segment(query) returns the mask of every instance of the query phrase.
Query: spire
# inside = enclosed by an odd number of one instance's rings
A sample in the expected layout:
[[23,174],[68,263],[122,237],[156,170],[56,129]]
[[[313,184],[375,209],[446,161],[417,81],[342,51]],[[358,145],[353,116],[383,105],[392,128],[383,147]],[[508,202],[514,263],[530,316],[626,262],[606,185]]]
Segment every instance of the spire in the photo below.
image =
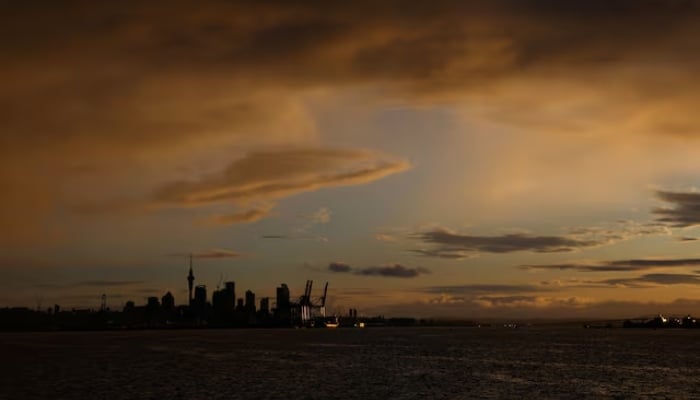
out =
[[193,299],[193,283],[195,279],[193,272],[192,263],[192,257],[193,259],[192,253],[190,253],[189,262],[189,273],[187,277],[189,293],[189,303],[191,306]]

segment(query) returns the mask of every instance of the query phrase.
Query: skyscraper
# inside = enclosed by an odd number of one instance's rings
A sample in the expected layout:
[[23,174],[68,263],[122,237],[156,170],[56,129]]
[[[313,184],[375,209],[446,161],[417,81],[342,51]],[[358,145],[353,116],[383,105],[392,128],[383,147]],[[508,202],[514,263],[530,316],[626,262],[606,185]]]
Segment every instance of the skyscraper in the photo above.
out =
[[206,286],[204,285],[199,285],[195,287],[194,300],[194,305],[199,309],[204,309],[207,303],[207,299]]
[[231,281],[227,281],[229,282],[225,282],[225,298],[224,300],[226,308],[232,310],[235,308],[235,302],[236,298],[235,291],[235,282]]
[[290,295],[289,289],[287,285],[283,283],[281,286],[276,289],[276,307],[274,310],[274,315],[278,323],[284,324],[288,324],[290,320],[291,316],[291,312]]
[[175,307],[175,302],[174,297],[169,290],[161,299],[161,307],[165,310],[173,310]]
[[269,314],[269,297],[265,297],[260,299],[260,313],[265,315]]
[[288,309],[290,304],[290,294],[288,286],[282,282],[281,286],[276,289],[276,295],[277,309]]
[[245,294],[245,308],[248,313],[254,313],[256,309],[255,300],[255,294],[251,290],[247,290]]

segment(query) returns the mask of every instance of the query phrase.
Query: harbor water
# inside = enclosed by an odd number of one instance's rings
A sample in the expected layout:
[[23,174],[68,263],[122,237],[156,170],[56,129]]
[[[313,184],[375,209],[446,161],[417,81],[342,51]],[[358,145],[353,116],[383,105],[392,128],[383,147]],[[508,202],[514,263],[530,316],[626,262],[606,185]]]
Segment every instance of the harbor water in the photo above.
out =
[[643,398],[700,399],[700,330],[651,330],[532,327],[515,329],[490,328],[379,328],[357,329],[174,330],[105,332],[0,333],[0,343],[3,357],[0,381],[0,398],[7,399],[503,399],[602,399],[636,399]]

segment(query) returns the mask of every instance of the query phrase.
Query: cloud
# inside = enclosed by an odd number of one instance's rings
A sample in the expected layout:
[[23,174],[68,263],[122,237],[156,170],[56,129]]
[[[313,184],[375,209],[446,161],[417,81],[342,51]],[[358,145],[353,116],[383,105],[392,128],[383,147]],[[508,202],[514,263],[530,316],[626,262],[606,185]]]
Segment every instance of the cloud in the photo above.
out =
[[385,242],[396,242],[397,240],[398,239],[394,236],[389,234],[380,233],[376,233],[378,234],[375,234],[375,240]]
[[560,297],[529,295],[515,296],[482,296],[474,298],[466,298],[464,302],[434,301],[427,299],[423,301],[401,302],[390,304],[377,311],[386,314],[428,317],[443,317],[464,318],[465,315],[478,320],[490,320],[497,319],[522,321],[532,319],[562,319],[566,320],[579,319],[593,320],[608,319],[617,319],[611,322],[618,326],[627,318],[652,318],[660,313],[674,315],[690,314],[695,315],[700,304],[700,299],[687,299],[643,301],[627,301],[569,296]]
[[260,237],[264,239],[298,240],[313,240],[321,242],[328,242],[328,238],[325,236],[311,234],[310,232],[315,225],[330,223],[331,216],[331,212],[327,207],[323,207],[310,214],[303,214],[299,217],[303,218],[303,223],[292,229],[290,234],[267,234]]
[[[271,201],[305,192],[314,191],[322,188],[355,185],[367,183],[407,170],[410,166],[407,161],[369,150],[343,149],[307,148],[305,149],[289,149],[250,153],[232,162],[220,172],[206,176],[194,181],[178,181],[167,184],[158,189],[152,201],[154,205],[164,207],[187,207],[208,205],[226,202],[243,203],[254,201]],[[330,219],[330,214],[327,209],[322,209],[314,218]]]
[[359,275],[387,277],[410,278],[418,277],[419,275],[431,273],[426,268],[409,268],[399,264],[393,264],[395,265],[378,266],[374,266],[356,270],[355,273]]
[[464,297],[456,297],[443,294],[441,296],[429,299],[428,302],[430,304],[435,304],[439,305],[446,304],[462,304],[466,301]]
[[262,235],[261,238],[264,239],[292,240],[313,240],[321,242],[327,242],[328,238],[321,236],[297,235]]
[[236,213],[227,215],[223,215],[214,217],[211,221],[217,224],[228,225],[233,224],[246,223],[250,223],[258,221],[268,216],[273,206],[269,206],[267,207],[254,208]]
[[631,239],[642,236],[665,235],[671,235],[671,231],[665,225],[655,222],[640,222],[628,220],[618,220],[613,227],[603,227],[599,226],[583,227],[576,227],[568,229],[568,235],[578,239],[582,239],[597,240],[609,243]]
[[480,296],[471,301],[481,307],[488,308],[502,308],[500,307],[515,308],[525,307],[528,308],[549,308],[556,307],[579,308],[584,307],[590,304],[591,300],[574,297],[562,298],[535,296]]
[[[162,208],[174,208],[205,207],[224,203],[244,206],[255,201],[264,205],[233,214],[215,216],[209,220],[217,224],[251,223],[269,216],[277,200],[298,194],[325,188],[366,184],[409,169],[411,165],[405,160],[374,151],[362,149],[333,149],[316,147],[271,150],[248,153],[230,163],[222,170],[189,181],[179,180],[161,185],[149,199],[135,200],[124,199],[92,204],[82,204],[76,208],[84,212],[109,214],[122,211],[141,212]],[[310,224],[327,223],[330,219],[330,209],[322,208],[307,217]],[[307,225],[298,232],[305,232],[311,225]]]
[[553,289],[536,285],[520,284],[468,284],[464,285],[432,286],[420,289],[420,291],[428,293],[434,293],[454,295],[471,296],[479,294],[488,294],[521,293],[526,293],[547,291]]
[[190,253],[178,253],[170,254],[171,256],[180,257],[189,257],[190,255],[194,258],[201,259],[211,259],[232,258],[239,257],[243,255],[243,254],[233,250],[225,249],[212,249],[212,250]]
[[696,274],[677,273],[650,273],[632,277],[612,278],[600,280],[584,280],[574,279],[547,281],[539,282],[544,286],[549,286],[554,290],[562,290],[576,288],[594,288],[619,287],[641,289],[648,289],[671,285],[696,285],[700,284],[700,275]]
[[409,249],[408,251],[422,256],[459,260],[474,257],[475,253],[459,248],[442,247],[444,248],[422,249]]
[[337,272],[344,273],[349,272],[353,269],[347,264],[342,262],[333,262],[329,264],[328,269],[329,271],[333,272]]
[[636,259],[605,261],[588,264],[565,263],[561,264],[533,265],[524,265],[520,266],[521,269],[530,270],[571,270],[579,272],[614,272],[637,271],[667,268],[678,268],[691,267],[700,265],[700,259],[690,258],[682,258],[680,259]]
[[693,191],[691,192],[673,192],[660,190],[656,192],[657,197],[663,201],[673,205],[670,207],[656,207],[651,211],[657,216],[656,220],[667,224],[673,227],[690,227],[700,225],[700,192]]
[[631,221],[621,221],[615,229],[599,227],[582,227],[572,228],[564,235],[533,235],[525,233],[512,233],[494,236],[473,235],[463,234],[444,228],[437,228],[413,234],[412,237],[422,242],[433,246],[429,248],[408,249],[408,251],[424,256],[457,260],[476,256],[479,253],[507,253],[523,251],[538,253],[549,253],[570,252],[585,248],[607,245],[618,241],[627,240],[640,236],[649,235],[669,234],[668,228],[654,224],[642,224]]
[[353,268],[346,263],[338,262],[333,262],[328,265],[328,270],[337,273],[352,273],[356,275],[384,277],[407,278],[414,278],[431,272],[424,268],[419,267],[415,268],[411,268],[398,264],[378,266],[372,266],[364,268]]
[[469,253],[507,253],[521,251],[526,251],[542,253],[561,252],[569,252],[581,248],[597,246],[605,243],[606,241],[590,239],[580,239],[564,236],[539,236],[517,233],[494,236],[485,236],[461,234],[447,229],[439,228],[415,234],[416,238],[427,244],[437,245],[437,248],[426,250],[422,249],[410,250],[419,254],[447,258],[460,258]]
[[610,279],[594,282],[597,283],[615,286],[636,287],[651,287],[648,284],[654,286],[661,285],[665,286],[670,285],[700,285],[700,275],[692,274],[670,274],[656,273],[654,274],[647,274],[633,278],[620,278]]
[[[376,100],[413,104],[465,103],[476,117],[534,131],[593,132],[599,127],[617,135],[698,137],[700,122],[693,111],[698,101],[697,8],[692,2],[589,1],[563,4],[544,0],[526,3],[504,0],[486,3],[444,2],[359,2],[329,4],[321,11],[312,4],[212,2],[195,7],[185,2],[132,3],[119,6],[72,3],[61,6],[11,4],[4,9],[9,21],[0,27],[0,46],[7,61],[2,64],[0,106],[0,155],[5,173],[0,173],[1,192],[14,194],[0,199],[0,225],[7,228],[1,239],[46,232],[44,225],[67,204],[103,201],[129,189],[148,190],[165,173],[164,181],[172,182],[178,167],[197,170],[201,162],[212,168],[226,162],[222,154],[238,155],[263,146],[307,146],[319,143],[316,127],[304,97],[319,89],[339,93],[371,88]],[[203,204],[164,197],[165,204]],[[189,172],[182,182],[193,183]],[[289,189],[290,195],[302,189]]]
[[322,207],[312,214],[305,216],[309,221],[310,223],[317,224],[325,224],[331,221],[331,212],[327,207]]

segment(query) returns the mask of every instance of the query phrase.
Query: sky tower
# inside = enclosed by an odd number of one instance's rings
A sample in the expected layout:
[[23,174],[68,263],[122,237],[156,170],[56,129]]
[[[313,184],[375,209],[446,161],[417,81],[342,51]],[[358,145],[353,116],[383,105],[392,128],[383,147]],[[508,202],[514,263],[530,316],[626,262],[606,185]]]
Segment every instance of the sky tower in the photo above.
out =
[[192,261],[192,254],[190,254],[189,267],[189,273],[187,277],[189,293],[189,298],[188,296],[189,301],[188,305],[192,305],[193,297],[193,283],[195,279],[194,274],[193,276]]

